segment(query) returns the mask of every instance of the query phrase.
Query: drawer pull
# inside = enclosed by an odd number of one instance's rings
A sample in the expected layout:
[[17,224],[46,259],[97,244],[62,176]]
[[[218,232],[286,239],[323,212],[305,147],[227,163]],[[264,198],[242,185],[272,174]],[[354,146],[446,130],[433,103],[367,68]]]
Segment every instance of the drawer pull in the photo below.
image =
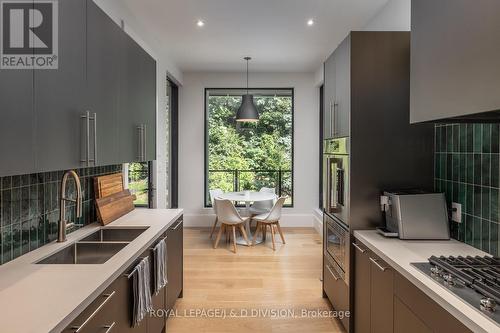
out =
[[184,220],[180,220],[176,226],[170,229],[175,230],[177,230],[179,227],[180,226],[182,225],[183,221]]
[[104,300],[80,326],[72,326],[71,329],[75,330],[75,333],[77,333],[81,332],[86,325],[91,321],[104,306],[115,294],[117,292],[113,291],[113,292],[109,294],[105,294],[101,295],[105,298]]
[[363,249],[358,245],[354,242],[351,244],[358,250],[362,253],[365,253],[366,251],[367,250]]
[[106,333],[110,333],[116,324],[116,322],[114,322],[110,325],[106,325],[102,327],[108,329],[104,332]]
[[326,266],[331,275],[333,276],[336,281],[339,279],[333,271],[328,264]]
[[385,271],[389,268],[387,267],[385,267],[379,264],[378,259],[374,259],[370,257],[370,261],[374,263],[380,270],[384,272]]

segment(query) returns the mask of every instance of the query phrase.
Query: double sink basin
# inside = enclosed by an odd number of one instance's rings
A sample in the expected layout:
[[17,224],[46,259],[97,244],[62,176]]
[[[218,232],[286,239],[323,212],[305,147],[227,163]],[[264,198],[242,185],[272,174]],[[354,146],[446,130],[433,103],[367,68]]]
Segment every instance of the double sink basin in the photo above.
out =
[[103,264],[121,250],[127,245],[142,234],[149,227],[143,227],[139,228],[102,228],[49,256],[35,263],[37,264]]

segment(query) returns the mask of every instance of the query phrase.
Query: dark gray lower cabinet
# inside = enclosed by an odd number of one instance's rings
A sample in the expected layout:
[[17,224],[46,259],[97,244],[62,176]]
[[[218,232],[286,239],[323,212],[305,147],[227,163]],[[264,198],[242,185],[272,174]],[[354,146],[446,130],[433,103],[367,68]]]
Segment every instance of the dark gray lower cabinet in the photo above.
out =
[[365,247],[358,242],[353,243],[355,253],[354,304],[354,322],[355,332],[393,332],[393,312],[394,272],[392,268]]
[[182,297],[183,243],[183,221],[182,216],[163,234],[153,242],[151,248],[142,253],[139,257],[150,256],[152,265],[151,280],[151,288],[154,288],[154,267],[152,247],[161,240],[167,238],[167,271],[168,285],[156,295],[152,289],[152,304],[155,311],[148,316],[138,325],[133,327],[132,319],[133,303],[132,280],[126,277],[134,268],[138,260],[126,270],[98,297],[62,332],[68,332],[99,333],[117,332],[122,333],[163,333],[166,329],[166,310],[172,309],[177,298]]
[[181,217],[167,232],[167,275],[168,279],[167,302],[167,309],[173,309],[175,303],[178,297],[182,297],[183,285],[183,221]]
[[[345,282],[340,276],[340,274],[335,270],[333,260],[329,258],[329,255],[325,253],[324,257],[323,278],[323,288],[324,292],[330,301],[334,309],[338,312],[342,311],[344,314],[349,311],[349,295],[348,286]],[[349,322],[350,318],[345,315],[339,316],[342,323],[347,332],[349,332]]]
[[399,333],[424,332],[452,332],[457,333],[470,332],[470,330],[390,266],[371,251],[358,240],[353,243],[355,253],[354,292],[354,332],[359,333],[371,332],[376,333],[388,333],[392,332]]

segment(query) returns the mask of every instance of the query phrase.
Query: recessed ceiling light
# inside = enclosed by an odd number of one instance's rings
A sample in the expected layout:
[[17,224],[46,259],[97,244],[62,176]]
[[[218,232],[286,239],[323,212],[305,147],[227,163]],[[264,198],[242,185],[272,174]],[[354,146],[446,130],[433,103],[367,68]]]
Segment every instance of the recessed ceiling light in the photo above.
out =
[[308,20],[307,23],[308,26],[313,26],[315,22],[314,23],[314,18],[313,20],[312,18]]
[[204,21],[200,19],[201,20],[198,20],[196,24],[197,24],[198,27],[203,27],[205,25]]

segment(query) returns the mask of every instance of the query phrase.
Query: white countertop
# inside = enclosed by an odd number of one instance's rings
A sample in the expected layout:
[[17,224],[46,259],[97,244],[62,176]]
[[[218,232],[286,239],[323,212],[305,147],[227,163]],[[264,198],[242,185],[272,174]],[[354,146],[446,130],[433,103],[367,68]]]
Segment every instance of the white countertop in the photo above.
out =
[[488,254],[456,240],[442,241],[409,241],[383,237],[373,230],[367,231],[354,231],[354,236],[381,258],[396,269],[399,273],[405,277],[426,294],[454,316],[470,329],[475,332],[500,332],[500,325],[480,313],[481,312],[459,298],[442,286],[437,282],[414,267],[409,263],[422,262],[427,262],[427,259],[433,255],[456,256],[460,255],[464,256],[469,255],[473,256],[477,255],[482,256]]
[[105,263],[93,265],[84,264],[80,265],[42,265],[32,264],[49,255],[50,255],[99,229],[100,225],[95,223],[78,230],[68,235],[68,240],[63,243],[51,243],[18,258],[0,267],[0,331],[11,333],[59,332],[72,322],[96,297],[133,263],[134,258],[139,255],[184,212],[179,209],[172,210],[160,209],[137,209],[106,226],[108,227],[133,227],[148,226],[148,229]]

